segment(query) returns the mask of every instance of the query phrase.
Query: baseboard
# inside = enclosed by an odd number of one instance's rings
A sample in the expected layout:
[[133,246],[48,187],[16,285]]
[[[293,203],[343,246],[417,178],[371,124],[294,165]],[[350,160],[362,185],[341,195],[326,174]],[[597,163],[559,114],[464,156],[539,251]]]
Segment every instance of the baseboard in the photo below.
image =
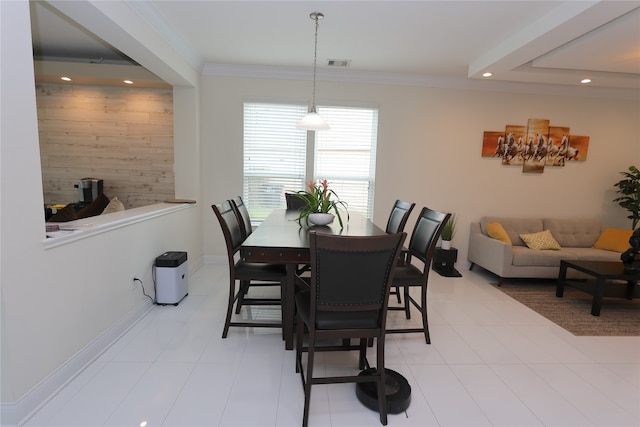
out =
[[227,262],[227,257],[223,256],[217,256],[209,255],[207,256],[203,256],[204,265],[205,264],[215,264],[226,265],[228,261]]
[[139,321],[153,308],[153,304],[146,298],[136,307],[110,328],[88,344],[81,350],[14,403],[0,403],[0,426],[5,427],[16,426],[25,422],[91,363],[97,359],[104,351]]

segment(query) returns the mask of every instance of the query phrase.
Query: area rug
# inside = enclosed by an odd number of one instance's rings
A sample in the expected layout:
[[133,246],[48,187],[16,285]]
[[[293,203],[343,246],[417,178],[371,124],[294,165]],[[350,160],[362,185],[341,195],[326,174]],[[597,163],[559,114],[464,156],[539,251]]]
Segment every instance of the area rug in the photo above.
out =
[[[593,299],[591,295],[583,290],[576,289],[577,287],[590,290],[590,282],[578,282],[565,286],[564,297],[560,298],[555,296],[556,288],[555,280],[523,280],[512,279],[505,280],[502,286],[493,285],[499,290],[570,332],[577,336],[640,336],[640,299],[636,298],[631,300],[618,297],[624,293],[624,285],[612,285],[608,288],[603,301],[600,316],[594,316],[590,314]],[[639,292],[637,288],[636,297]]]

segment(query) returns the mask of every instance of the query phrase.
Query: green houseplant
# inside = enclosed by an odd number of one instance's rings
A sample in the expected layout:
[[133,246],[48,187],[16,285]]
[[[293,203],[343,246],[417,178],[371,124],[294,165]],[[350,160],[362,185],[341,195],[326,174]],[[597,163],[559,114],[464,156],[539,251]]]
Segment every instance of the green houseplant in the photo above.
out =
[[626,177],[613,185],[619,188],[615,191],[622,196],[613,199],[613,201],[618,203],[622,207],[628,210],[630,215],[626,217],[632,220],[632,229],[636,229],[637,224],[640,220],[640,170],[634,166],[630,166],[627,171],[619,173]]
[[343,223],[339,207],[346,209],[346,203],[340,200],[336,193],[329,187],[328,181],[326,179],[308,183],[308,191],[298,191],[294,194],[304,202],[304,206],[300,210],[300,215],[296,219],[301,226],[303,219],[308,226],[309,223],[309,215],[316,213],[324,213],[328,214],[333,211],[337,217],[341,228],[343,227]]
[[456,231],[456,214],[452,213],[448,220],[445,224],[442,231],[441,235],[442,243],[442,249],[450,249],[450,243],[454,236]]

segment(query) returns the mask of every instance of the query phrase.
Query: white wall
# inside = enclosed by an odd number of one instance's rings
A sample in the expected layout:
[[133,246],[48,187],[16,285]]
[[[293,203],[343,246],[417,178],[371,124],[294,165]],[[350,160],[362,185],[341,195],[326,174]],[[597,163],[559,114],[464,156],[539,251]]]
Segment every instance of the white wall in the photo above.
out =
[[[65,381],[69,361],[82,354],[101,337],[149,302],[138,289],[131,291],[131,274],[139,274],[148,289],[152,287],[151,268],[155,257],[168,250],[188,251],[190,269],[202,261],[201,209],[198,205],[46,250],[42,190],[28,1],[4,2],[0,3],[1,100],[0,179],[1,199],[0,212],[1,358],[0,362],[2,425],[18,421]],[[164,54],[166,45],[154,41],[152,30],[143,34],[155,74],[180,75],[173,93],[181,111],[175,118],[176,153],[175,157],[176,197],[199,199],[200,193],[197,73],[182,63],[176,64],[175,55]],[[132,32],[139,36],[146,24],[132,16],[124,16],[124,20],[113,33],[122,44],[128,37],[140,56],[139,41],[133,39]],[[92,18],[99,27],[123,19],[123,16],[87,13],[84,25],[90,28]],[[174,66],[166,70],[158,70],[159,60],[169,55]],[[92,4],[73,2],[77,9],[92,8]]]
[[[422,206],[458,213],[458,231],[452,243],[459,249],[458,262],[466,262],[469,223],[485,215],[497,215],[601,218],[609,226],[630,227],[626,212],[611,201],[615,197],[613,184],[620,179],[619,172],[640,163],[639,100],[620,99],[478,90],[323,81],[318,84],[318,103],[337,103],[379,105],[378,146],[374,222],[384,228],[391,207],[396,198],[417,202],[417,208],[408,223],[407,232],[411,231],[416,216]],[[310,89],[309,81],[230,77],[207,75],[202,80],[202,116],[209,119],[202,124],[203,160],[204,202],[211,204],[242,192],[242,105],[245,100],[305,101]],[[506,125],[526,125],[529,118],[549,119],[552,126],[569,126],[572,134],[591,136],[587,162],[568,162],[565,167],[546,167],[543,174],[524,174],[521,167],[502,166],[499,159],[481,157],[483,131],[502,131]],[[224,255],[223,240],[213,214],[204,212],[212,219],[204,222],[204,254],[214,256]]]

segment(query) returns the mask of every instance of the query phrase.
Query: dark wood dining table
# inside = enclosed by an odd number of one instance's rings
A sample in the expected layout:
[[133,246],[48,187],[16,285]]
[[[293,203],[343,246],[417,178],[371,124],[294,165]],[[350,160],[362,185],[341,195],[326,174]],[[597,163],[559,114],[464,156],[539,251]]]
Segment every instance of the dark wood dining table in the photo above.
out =
[[337,218],[330,224],[326,226],[308,226],[303,221],[301,227],[296,220],[300,212],[295,210],[278,209],[273,211],[262,224],[252,232],[243,243],[240,249],[240,256],[248,262],[285,264],[287,269],[287,281],[282,293],[284,306],[282,323],[286,350],[293,349],[295,307],[294,300],[296,285],[296,271],[298,265],[310,263],[309,234],[310,230],[338,235],[365,236],[381,235],[386,233],[361,214],[352,211],[347,222],[346,213],[341,213],[344,227],[341,228]]

